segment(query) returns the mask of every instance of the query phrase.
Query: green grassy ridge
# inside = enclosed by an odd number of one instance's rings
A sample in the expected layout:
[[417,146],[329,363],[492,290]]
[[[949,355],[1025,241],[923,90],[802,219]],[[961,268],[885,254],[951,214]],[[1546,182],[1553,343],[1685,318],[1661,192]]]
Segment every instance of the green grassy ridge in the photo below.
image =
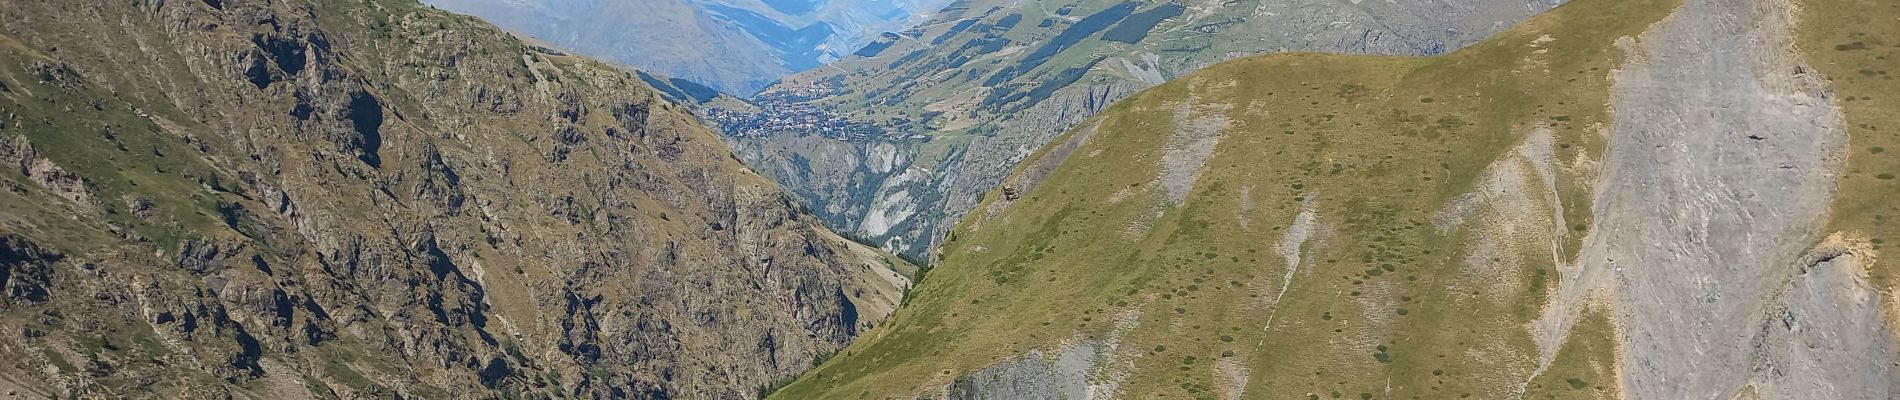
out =
[[[1025,351],[1107,332],[1114,314],[1138,309],[1142,324],[1124,339],[1124,347],[1144,350],[1122,392],[1128,398],[1208,398],[1233,380],[1213,365],[1234,356],[1251,369],[1247,393],[1311,393],[1321,398],[1392,397],[1445,397],[1512,390],[1530,378],[1536,351],[1522,325],[1534,317],[1554,275],[1548,253],[1504,274],[1480,279],[1461,275],[1468,231],[1435,232],[1431,218],[1451,200],[1471,191],[1486,169],[1537,126],[1552,130],[1558,164],[1600,156],[1603,145],[1596,131],[1608,122],[1608,76],[1621,62],[1614,40],[1635,36],[1675,7],[1672,1],[1577,0],[1473,47],[1447,55],[1423,58],[1282,54],[1224,63],[1134,96],[1101,114],[1099,130],[1041,185],[991,219],[981,211],[1002,197],[996,192],[956,229],[944,247],[942,261],[893,320],[783,390],[774,398],[891,398],[931,392],[965,373]],[[1189,199],[1180,207],[1160,206],[1152,185],[1177,107],[1192,96],[1202,105],[1224,104],[1231,123]],[[1580,328],[1546,377],[1538,377],[1531,395],[1568,395],[1609,381],[1607,369],[1590,367],[1606,359],[1607,328]],[[1331,233],[1307,250],[1312,270],[1299,275],[1275,310],[1259,297],[1277,295],[1283,264],[1274,248],[1308,196]],[[1558,191],[1569,223],[1588,224],[1590,191],[1574,172],[1561,172]],[[1564,235],[1565,257],[1574,256],[1578,238]],[[1483,283],[1502,290],[1451,291]],[[1251,195],[1251,209],[1240,206],[1242,191]],[[1276,319],[1270,331],[1261,330],[1270,312]],[[1570,379],[1592,383],[1573,390]]]

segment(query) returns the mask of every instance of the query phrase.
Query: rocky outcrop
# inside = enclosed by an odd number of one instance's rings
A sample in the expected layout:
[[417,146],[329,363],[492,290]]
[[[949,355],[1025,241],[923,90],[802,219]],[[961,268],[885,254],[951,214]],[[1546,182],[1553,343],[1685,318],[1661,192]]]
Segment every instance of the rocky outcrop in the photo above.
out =
[[62,255],[40,247],[27,239],[15,236],[0,236],[0,292],[4,292],[4,297],[0,299],[0,304],[10,307],[17,303],[24,304],[44,303],[48,300],[51,270],[51,264],[60,260]]
[[10,390],[37,396],[192,398],[473,398],[477,397],[744,398],[803,371],[888,315],[910,283],[888,257],[830,234],[772,183],[746,170],[713,134],[624,69],[534,49],[485,24],[407,1],[227,0],[223,1],[15,2],[0,10],[0,165],[0,289],[0,330],[23,334],[0,336],[0,373]]
[[93,196],[83,178],[71,173],[49,159],[42,157],[24,136],[3,137],[4,142],[0,144],[0,162],[17,169],[15,172],[66,200],[81,205],[90,205],[93,201]]
[[1140,325],[1140,311],[1128,311],[1116,316],[1112,330],[1104,337],[1098,339],[1078,337],[1046,354],[1040,350],[1032,350],[1023,355],[976,370],[958,378],[944,390],[943,398],[950,400],[1057,399],[1093,400],[1118,398],[1120,385],[1129,377],[1131,363],[1142,355],[1141,351],[1124,347],[1123,337]]

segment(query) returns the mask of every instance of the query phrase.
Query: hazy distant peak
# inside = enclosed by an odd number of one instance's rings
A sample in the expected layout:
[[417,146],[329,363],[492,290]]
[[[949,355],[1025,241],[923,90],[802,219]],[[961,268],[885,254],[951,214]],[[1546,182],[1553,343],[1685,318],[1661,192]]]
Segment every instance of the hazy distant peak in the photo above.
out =
[[507,29],[543,40],[553,45],[668,75],[700,82],[729,93],[748,95],[786,75],[813,68],[851,53],[886,31],[901,30],[951,2],[947,0],[652,0],[630,1],[594,0],[424,0],[429,4],[487,19]]

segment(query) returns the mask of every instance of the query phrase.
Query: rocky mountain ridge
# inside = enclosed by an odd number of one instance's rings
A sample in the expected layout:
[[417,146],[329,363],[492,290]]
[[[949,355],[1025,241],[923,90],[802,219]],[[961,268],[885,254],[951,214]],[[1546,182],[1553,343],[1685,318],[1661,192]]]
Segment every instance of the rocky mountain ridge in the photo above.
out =
[[810,367],[889,315],[909,284],[901,261],[833,235],[775,185],[747,169],[682,107],[668,102],[633,72],[528,46],[485,23],[404,1],[207,0],[107,2],[0,1],[0,187],[0,355],[0,384],[10,396],[33,398],[747,398]]

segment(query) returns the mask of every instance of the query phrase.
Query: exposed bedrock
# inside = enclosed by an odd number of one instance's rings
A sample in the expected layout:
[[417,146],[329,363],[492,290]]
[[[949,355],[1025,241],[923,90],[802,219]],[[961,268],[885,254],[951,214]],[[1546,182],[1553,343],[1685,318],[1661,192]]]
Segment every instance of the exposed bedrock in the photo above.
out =
[[[1579,257],[1578,275],[1567,276],[1559,298],[1606,288],[1622,332],[1621,361],[1624,397],[1638,399],[1824,398],[1894,398],[1893,337],[1878,315],[1878,299],[1857,272],[1855,257],[1842,250],[1808,249],[1819,241],[1847,139],[1828,90],[1801,62],[1792,44],[1794,6],[1785,0],[1687,0],[1676,12],[1636,40],[1623,42],[1627,59],[1616,75],[1613,91],[1614,125],[1594,211],[1596,223]],[[1816,259],[1812,254],[1841,253]]]

